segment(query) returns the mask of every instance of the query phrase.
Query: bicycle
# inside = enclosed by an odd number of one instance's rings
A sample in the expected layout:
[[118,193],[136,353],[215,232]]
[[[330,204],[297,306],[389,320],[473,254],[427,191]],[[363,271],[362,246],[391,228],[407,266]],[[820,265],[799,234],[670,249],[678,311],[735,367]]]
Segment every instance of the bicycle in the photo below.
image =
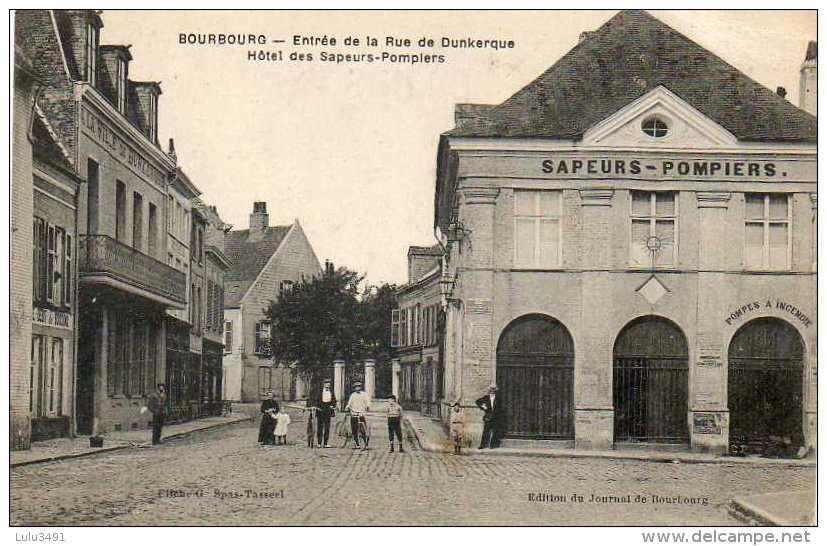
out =
[[[342,443],[341,448],[346,447],[352,437],[352,433],[351,418],[355,416],[358,420],[357,433],[362,441],[362,449],[367,451],[371,435],[370,426],[366,419],[364,414],[346,411],[343,416],[336,425],[336,432],[338,436],[342,438]],[[358,443],[359,438],[355,439]]]

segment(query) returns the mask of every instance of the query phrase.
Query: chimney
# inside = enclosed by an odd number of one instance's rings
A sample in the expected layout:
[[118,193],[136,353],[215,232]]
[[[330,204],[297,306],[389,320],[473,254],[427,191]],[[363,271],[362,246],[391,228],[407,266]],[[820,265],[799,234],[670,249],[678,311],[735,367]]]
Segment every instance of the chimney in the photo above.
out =
[[269,225],[269,217],[266,206],[266,202],[254,202],[253,211],[249,218],[249,230],[261,230],[266,229]]
[[786,89],[782,86],[778,86],[776,92],[777,95],[782,98],[786,98],[787,93]]
[[805,55],[805,59],[800,68],[799,107],[815,116],[817,115],[817,54],[818,50],[816,41],[809,41]]

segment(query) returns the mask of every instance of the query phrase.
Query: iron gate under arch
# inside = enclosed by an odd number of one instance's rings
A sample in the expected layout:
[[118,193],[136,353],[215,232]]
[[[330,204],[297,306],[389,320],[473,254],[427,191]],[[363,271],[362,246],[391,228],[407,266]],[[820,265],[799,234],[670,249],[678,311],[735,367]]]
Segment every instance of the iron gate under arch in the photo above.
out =
[[745,446],[752,450],[763,451],[776,445],[786,445],[794,449],[804,444],[803,427],[803,398],[804,346],[800,336],[794,327],[785,321],[775,318],[759,318],[751,321],[738,330],[730,343],[728,354],[728,403],[730,414],[730,444]]
[[613,376],[614,422],[615,441],[630,441],[672,443],[684,443],[688,441],[688,352],[686,339],[681,330],[672,322],[660,317],[647,316],[635,320],[625,326],[615,342]]
[[501,334],[497,349],[497,375],[498,393],[506,407],[505,426],[505,435],[510,437],[546,439],[574,439],[574,345],[570,334],[562,323],[546,315],[532,314],[514,320]]

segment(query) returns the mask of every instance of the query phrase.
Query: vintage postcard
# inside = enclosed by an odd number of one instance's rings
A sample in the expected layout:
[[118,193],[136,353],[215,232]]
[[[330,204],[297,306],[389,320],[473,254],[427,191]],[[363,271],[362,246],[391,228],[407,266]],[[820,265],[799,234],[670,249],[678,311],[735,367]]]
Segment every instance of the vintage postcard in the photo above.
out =
[[[33,9],[11,11],[10,337],[9,392],[10,521],[18,541],[46,541],[31,528],[110,526],[713,526],[714,532],[652,541],[731,542],[726,526],[816,525],[817,421],[817,15],[816,11],[192,11]],[[778,530],[774,542],[807,542],[810,531]]]

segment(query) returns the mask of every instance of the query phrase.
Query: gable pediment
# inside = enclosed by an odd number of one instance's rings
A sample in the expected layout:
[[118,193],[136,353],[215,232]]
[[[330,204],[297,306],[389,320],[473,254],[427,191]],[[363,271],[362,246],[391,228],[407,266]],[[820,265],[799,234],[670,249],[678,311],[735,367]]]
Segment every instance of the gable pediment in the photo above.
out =
[[[626,148],[706,148],[729,147],[737,144],[737,138],[732,134],[663,86],[659,86],[588,129],[584,135],[582,142],[584,146],[606,146]],[[666,125],[666,136],[655,137],[645,133],[642,124],[652,120],[658,120]]]

